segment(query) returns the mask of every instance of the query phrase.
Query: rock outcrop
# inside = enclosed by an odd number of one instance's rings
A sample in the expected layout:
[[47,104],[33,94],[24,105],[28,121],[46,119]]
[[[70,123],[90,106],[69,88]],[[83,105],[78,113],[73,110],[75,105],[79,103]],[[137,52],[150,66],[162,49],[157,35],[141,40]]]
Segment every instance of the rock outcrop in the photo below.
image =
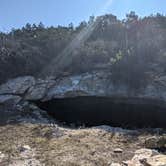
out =
[[157,136],[150,137],[145,140],[145,144],[146,148],[155,149],[160,149],[158,150],[162,149],[160,150],[165,149],[166,149],[166,135],[162,135],[164,136],[156,137]]
[[30,76],[23,76],[25,77],[20,77],[10,80],[4,84],[3,83],[0,87],[0,94],[3,95],[9,94],[12,95],[23,95],[28,89],[28,88],[32,87],[35,83],[35,81],[34,77]]
[[[124,104],[127,114],[129,114],[128,109],[131,104],[131,108],[137,112],[137,106],[141,105],[140,109],[141,109],[143,113],[145,112],[143,106],[145,106],[148,111],[146,111],[147,115],[144,117],[148,118],[149,114],[149,110],[153,107],[153,109],[158,111],[151,115],[154,118],[149,118],[149,121],[157,121],[157,127],[166,126],[165,118],[166,114],[165,110],[166,108],[166,77],[155,78],[150,82],[143,86],[138,89],[132,88],[128,85],[123,83],[117,85],[113,82],[111,72],[101,71],[99,71],[77,75],[66,76],[58,78],[48,78],[44,80],[40,79],[36,79],[30,76],[27,76],[16,78],[5,83],[0,86],[0,105],[13,105],[18,107],[26,102],[42,102],[49,101],[55,99],[64,99],[68,98],[85,97],[85,96],[92,97],[105,97],[110,98],[109,100],[113,102],[113,109],[116,104],[116,108],[122,110]],[[112,107],[107,100],[107,110]],[[143,119],[143,115],[141,112],[140,118]],[[116,111],[116,119],[119,115]],[[152,104],[152,107],[146,106]],[[136,114],[133,111],[132,114]],[[104,100],[101,104],[103,105]],[[119,103],[121,104],[119,107]],[[150,114],[153,112],[152,110]],[[125,121],[121,122],[124,123]]]
[[165,166],[166,164],[166,155],[162,155],[160,154],[156,151],[148,149],[140,149],[136,151],[134,157],[130,160],[128,161],[124,161],[122,165],[120,166]]
[[21,97],[16,95],[0,95],[0,105],[6,105],[11,106],[15,105],[21,101]]
[[6,83],[2,84],[0,87],[0,95],[17,95],[21,96],[26,100],[49,100],[55,98],[75,97],[78,96],[109,96],[130,97],[149,98],[166,101],[166,77],[161,77],[150,82],[143,86],[138,89],[131,89],[128,85],[122,84],[117,85],[113,83],[110,73],[102,72],[93,72],[91,73],[86,73],[75,76],[69,76],[58,78],[59,79],[50,78],[43,80],[34,78],[30,76],[19,77],[15,79],[10,80]]

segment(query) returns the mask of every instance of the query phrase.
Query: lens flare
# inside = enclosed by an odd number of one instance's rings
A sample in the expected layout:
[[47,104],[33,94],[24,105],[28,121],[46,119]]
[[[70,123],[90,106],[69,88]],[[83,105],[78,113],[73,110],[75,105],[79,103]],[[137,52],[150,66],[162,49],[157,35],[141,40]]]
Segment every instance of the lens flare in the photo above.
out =
[[[80,33],[74,38],[60,54],[53,59],[51,61],[42,71],[39,76],[54,75],[55,72],[60,71],[62,66],[64,67],[62,68],[66,67],[72,63],[72,60],[74,57],[73,53],[72,55],[73,50],[74,50],[80,47],[83,42],[89,37],[95,28],[98,24],[97,20],[96,22],[95,20],[94,22],[90,24],[86,27],[82,29]],[[106,13],[109,8],[112,4],[113,0],[108,0],[101,8],[99,11],[101,12],[99,13]]]
[[108,0],[103,6],[101,9],[100,13],[106,13],[110,6],[112,5],[113,1],[114,0]]

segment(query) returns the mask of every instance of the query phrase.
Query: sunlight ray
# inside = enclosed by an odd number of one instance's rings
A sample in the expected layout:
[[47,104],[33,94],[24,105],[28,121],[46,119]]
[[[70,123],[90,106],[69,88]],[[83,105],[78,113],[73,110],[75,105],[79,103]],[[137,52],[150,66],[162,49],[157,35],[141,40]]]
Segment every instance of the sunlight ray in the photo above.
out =
[[[40,76],[53,75],[54,75],[54,73],[61,70],[61,66],[65,67],[71,64],[72,60],[74,57],[75,56],[70,53],[74,52],[72,51],[80,47],[83,42],[88,38],[95,28],[97,26],[98,22],[95,21],[94,23],[87,25],[89,26],[84,28],[81,31],[70,43],[60,54],[53,59],[52,59],[51,63],[50,63],[41,71]],[[106,12],[112,4],[113,0],[107,0],[105,4],[101,7],[100,12]]]

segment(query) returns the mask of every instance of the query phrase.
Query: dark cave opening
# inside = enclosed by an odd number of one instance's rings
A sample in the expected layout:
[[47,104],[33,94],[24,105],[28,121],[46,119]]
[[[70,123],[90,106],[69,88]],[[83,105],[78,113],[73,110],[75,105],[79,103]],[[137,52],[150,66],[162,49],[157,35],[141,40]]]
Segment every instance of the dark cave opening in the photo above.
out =
[[110,125],[115,127],[132,128],[143,128],[147,127],[156,128],[166,128],[166,105],[164,101],[156,100],[152,99],[136,98],[128,98],[106,97],[91,97],[86,96],[82,97],[69,98],[57,99],[53,99],[48,101],[35,103],[42,109],[48,112],[48,114],[52,116],[60,122],[64,122],[67,124],[74,124],[77,126],[85,125],[86,127],[102,125]]

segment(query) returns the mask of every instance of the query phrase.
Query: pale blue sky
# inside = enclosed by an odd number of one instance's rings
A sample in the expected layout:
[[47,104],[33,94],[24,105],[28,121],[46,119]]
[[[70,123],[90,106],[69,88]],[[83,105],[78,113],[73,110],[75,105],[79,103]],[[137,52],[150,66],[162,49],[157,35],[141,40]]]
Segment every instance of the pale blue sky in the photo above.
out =
[[153,14],[158,12],[166,15],[166,0],[112,0],[112,2],[111,5],[106,7],[107,1],[111,1],[111,0],[0,0],[0,31],[5,31],[9,30],[14,27],[15,28],[21,27],[27,23],[27,22],[32,23],[39,23],[41,20],[46,26],[66,25],[72,22],[76,25],[83,20],[87,20],[91,14],[96,16],[101,15],[107,13],[111,13],[118,16],[120,18],[124,18],[126,13],[130,11],[136,11],[137,15],[143,16]]

